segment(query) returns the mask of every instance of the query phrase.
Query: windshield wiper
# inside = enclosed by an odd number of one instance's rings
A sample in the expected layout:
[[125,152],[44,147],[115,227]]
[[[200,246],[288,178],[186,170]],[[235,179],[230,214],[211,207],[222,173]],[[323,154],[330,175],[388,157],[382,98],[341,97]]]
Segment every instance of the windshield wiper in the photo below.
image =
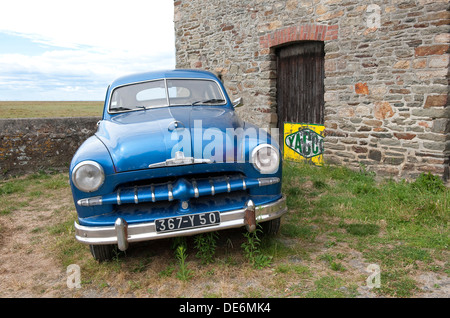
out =
[[116,107],[109,109],[112,111],[118,111],[129,110],[133,110],[138,108],[142,108],[142,109],[146,110],[148,109],[144,106],[136,106],[133,108],[125,107],[119,106],[121,107]]
[[222,99],[209,99],[207,100],[203,100],[197,101],[192,103],[192,107],[193,106],[200,103],[201,104],[218,103],[222,103],[226,101]]
[[131,108],[123,107],[122,106],[118,107],[110,108],[111,111],[116,111],[127,110],[131,110]]

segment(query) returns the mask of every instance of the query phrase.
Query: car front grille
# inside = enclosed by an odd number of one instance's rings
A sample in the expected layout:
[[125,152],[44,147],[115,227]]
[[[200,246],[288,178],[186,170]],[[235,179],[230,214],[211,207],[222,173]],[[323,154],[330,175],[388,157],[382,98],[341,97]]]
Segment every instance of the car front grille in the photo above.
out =
[[228,175],[199,176],[198,178],[190,176],[175,178],[167,180],[156,180],[123,185],[117,188],[115,192],[106,195],[82,199],[77,202],[79,206],[90,206],[111,204],[119,206],[127,204],[158,203],[166,203],[175,201],[184,202],[205,197],[213,197],[217,195],[245,191],[252,188],[261,187],[273,184],[280,182],[280,179],[275,177],[261,178],[249,178],[241,174],[226,174]]

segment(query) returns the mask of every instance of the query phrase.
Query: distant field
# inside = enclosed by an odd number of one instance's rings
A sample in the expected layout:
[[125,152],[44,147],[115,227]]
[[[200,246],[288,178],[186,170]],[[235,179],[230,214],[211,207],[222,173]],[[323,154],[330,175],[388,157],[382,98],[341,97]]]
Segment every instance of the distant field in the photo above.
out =
[[101,116],[103,105],[103,101],[0,101],[0,118],[44,118],[53,117],[78,117]]

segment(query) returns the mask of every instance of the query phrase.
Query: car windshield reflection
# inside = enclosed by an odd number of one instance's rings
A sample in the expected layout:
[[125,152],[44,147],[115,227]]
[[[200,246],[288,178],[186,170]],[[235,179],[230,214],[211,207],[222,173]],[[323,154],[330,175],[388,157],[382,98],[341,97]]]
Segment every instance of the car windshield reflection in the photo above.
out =
[[144,110],[157,107],[191,105],[193,106],[212,105],[224,105],[226,102],[224,95],[219,85],[215,81],[199,79],[169,79],[165,80],[157,80],[134,84],[118,87],[113,91],[109,107],[109,111],[113,113],[140,110]]

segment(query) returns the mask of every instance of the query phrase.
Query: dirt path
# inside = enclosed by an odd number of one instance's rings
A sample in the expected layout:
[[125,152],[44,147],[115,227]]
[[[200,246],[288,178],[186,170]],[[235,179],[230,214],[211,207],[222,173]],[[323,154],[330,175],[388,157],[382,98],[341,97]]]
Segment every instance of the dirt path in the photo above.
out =
[[46,235],[47,231],[43,230],[52,220],[52,209],[43,208],[39,213],[36,213],[35,208],[21,208],[10,215],[4,216],[0,219],[1,233],[0,244],[0,297],[64,297],[63,291],[65,274],[62,270],[60,264],[49,254]]

